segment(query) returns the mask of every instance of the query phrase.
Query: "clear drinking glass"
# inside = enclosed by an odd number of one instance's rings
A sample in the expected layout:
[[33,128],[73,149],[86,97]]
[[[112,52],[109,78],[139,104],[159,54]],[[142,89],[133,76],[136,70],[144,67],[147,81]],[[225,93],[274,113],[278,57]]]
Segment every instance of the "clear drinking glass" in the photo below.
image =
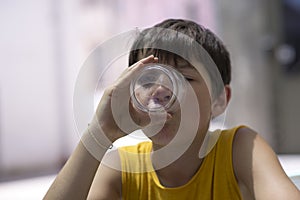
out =
[[158,64],[152,64],[145,67],[137,77],[137,78],[131,81],[130,89],[131,97],[133,103],[135,107],[145,112],[152,112],[173,111],[179,108],[179,104],[183,99],[185,95],[186,87],[186,83],[184,78],[182,74],[172,67],[166,65]]

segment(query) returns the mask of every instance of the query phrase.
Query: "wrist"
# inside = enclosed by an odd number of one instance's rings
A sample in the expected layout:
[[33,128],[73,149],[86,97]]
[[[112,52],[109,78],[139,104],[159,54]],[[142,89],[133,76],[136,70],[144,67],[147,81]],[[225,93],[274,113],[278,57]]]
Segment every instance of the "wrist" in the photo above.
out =
[[95,158],[99,161],[101,161],[104,153],[109,149],[110,149],[113,147],[112,142],[110,142],[105,136],[105,135],[100,134],[96,135],[90,131],[90,124],[87,129],[84,132],[81,138],[81,142],[88,152]]
[[[95,115],[91,122],[88,126],[86,130],[84,132],[81,138],[81,141],[85,147],[94,157],[98,159],[98,154],[99,155],[102,155],[102,153],[113,147],[112,142],[104,133],[104,132],[99,124],[96,116]],[[101,160],[101,157],[99,157],[100,160],[99,161]]]
[[113,141],[112,143],[103,132],[96,130],[89,124],[88,123],[88,128],[86,130],[84,134],[84,137],[89,137],[90,139],[88,140],[94,140],[94,142],[104,149],[111,149],[113,145]]

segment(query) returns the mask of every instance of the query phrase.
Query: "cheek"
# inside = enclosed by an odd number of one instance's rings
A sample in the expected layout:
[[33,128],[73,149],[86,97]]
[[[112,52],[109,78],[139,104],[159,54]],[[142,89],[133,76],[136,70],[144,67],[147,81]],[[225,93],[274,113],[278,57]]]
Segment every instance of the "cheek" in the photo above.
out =
[[200,88],[197,84],[198,87],[193,87],[193,92],[196,94],[197,98],[197,105],[198,103],[201,119],[201,120],[208,119],[210,119],[211,111],[211,100],[209,92],[206,86],[202,84]]
[[210,122],[211,118],[211,111],[212,113],[211,106],[211,100],[210,96],[208,92],[203,93],[205,94],[199,96],[199,104],[201,120],[201,123],[204,123],[200,126],[204,125],[204,126]]
[[199,106],[201,109],[202,110],[211,110],[211,104],[210,95],[207,93],[203,93],[199,95],[198,96],[198,100]]

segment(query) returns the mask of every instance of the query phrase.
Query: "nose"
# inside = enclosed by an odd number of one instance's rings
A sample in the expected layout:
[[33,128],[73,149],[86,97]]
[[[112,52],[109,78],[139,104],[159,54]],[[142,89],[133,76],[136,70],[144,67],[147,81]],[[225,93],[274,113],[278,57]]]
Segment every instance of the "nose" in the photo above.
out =
[[161,85],[158,85],[154,90],[151,96],[151,100],[152,99],[154,103],[159,104],[163,106],[164,106],[171,100],[172,94],[171,90]]

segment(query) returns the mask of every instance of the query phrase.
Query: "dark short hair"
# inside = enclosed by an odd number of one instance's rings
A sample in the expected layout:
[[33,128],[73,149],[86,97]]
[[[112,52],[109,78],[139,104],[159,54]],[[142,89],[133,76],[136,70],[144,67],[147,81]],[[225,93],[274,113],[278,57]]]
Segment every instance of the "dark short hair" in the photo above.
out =
[[[231,66],[229,53],[222,41],[212,32],[208,29],[190,20],[176,19],[169,19],[157,24],[151,28],[145,29],[139,33],[132,46],[129,56],[129,66],[135,63],[142,58],[152,54],[156,56],[160,59],[167,59],[177,57],[182,57],[166,50],[172,48],[180,51],[180,55],[197,54],[196,49],[193,49],[195,42],[202,46],[209,55],[217,67],[222,79],[224,85],[230,84],[231,78]],[[163,48],[156,48],[156,46],[163,46]],[[169,32],[164,30],[171,30],[173,34]]]

